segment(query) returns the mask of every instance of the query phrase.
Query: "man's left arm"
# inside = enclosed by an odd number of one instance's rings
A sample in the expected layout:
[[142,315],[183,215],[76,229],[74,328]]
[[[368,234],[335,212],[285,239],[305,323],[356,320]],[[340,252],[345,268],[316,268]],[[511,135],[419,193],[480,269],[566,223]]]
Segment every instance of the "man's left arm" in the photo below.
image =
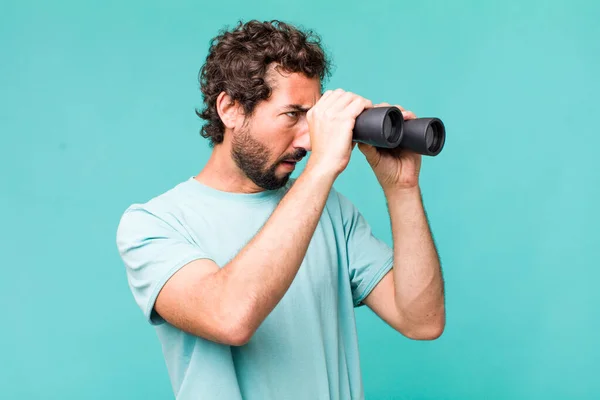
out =
[[[445,326],[445,312],[444,285],[440,263],[423,204],[419,182],[422,156],[406,149],[381,150],[359,142],[359,149],[366,157],[384,191],[391,220],[393,243],[393,267],[377,285],[363,302],[395,329],[411,339],[431,340],[441,336]],[[415,119],[416,115],[398,105],[405,119]],[[376,106],[390,106],[387,102]]]
[[389,190],[385,192],[391,221],[394,255],[394,266],[378,284],[363,302],[392,327],[410,339],[433,340],[441,335],[445,326],[445,314],[444,283],[439,259],[422,200],[419,186],[408,189]]

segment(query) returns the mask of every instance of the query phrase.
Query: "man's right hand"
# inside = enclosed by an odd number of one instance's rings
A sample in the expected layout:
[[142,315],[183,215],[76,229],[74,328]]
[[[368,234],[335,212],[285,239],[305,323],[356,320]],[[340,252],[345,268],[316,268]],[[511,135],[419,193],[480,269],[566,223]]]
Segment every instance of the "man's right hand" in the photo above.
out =
[[349,162],[351,153],[354,146],[352,139],[352,133],[357,116],[366,109],[374,106],[371,101],[355,94],[340,89],[326,91],[315,105],[307,112],[312,152],[307,164],[307,168],[315,168],[324,173],[330,173],[337,176],[345,169]]

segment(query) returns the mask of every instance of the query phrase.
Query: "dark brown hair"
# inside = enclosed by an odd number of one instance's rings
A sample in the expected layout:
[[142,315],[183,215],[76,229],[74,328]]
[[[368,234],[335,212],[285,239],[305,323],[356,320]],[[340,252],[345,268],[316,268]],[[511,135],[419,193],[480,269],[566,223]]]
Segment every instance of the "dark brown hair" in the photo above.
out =
[[231,31],[223,30],[211,40],[207,58],[199,73],[200,88],[203,95],[204,107],[195,113],[207,123],[201,128],[201,135],[210,140],[212,146],[223,141],[224,127],[216,108],[216,101],[220,93],[224,91],[243,106],[246,116],[251,115],[256,106],[260,101],[268,99],[272,90],[266,77],[269,66],[273,63],[279,64],[284,71],[301,73],[310,78],[318,77],[323,85],[323,81],[329,76],[331,64],[321,44],[321,38],[316,34],[277,20],[263,22],[252,20],[246,23],[239,22]]

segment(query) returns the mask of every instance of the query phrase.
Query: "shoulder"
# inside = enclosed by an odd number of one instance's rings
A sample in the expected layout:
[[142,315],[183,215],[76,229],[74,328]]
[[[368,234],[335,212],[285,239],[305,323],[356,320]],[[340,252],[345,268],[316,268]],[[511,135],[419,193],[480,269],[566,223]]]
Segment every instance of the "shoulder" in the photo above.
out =
[[181,201],[186,182],[182,182],[155,196],[145,200],[131,203],[124,209],[119,217],[117,229],[117,234],[118,238],[125,238],[131,235],[156,232],[162,230],[175,230],[178,223],[178,214],[180,213]]
[[352,215],[358,211],[354,203],[343,192],[336,188],[332,187],[329,197],[327,201],[329,207],[332,207],[345,219]]
[[329,213],[344,232],[347,235],[356,230],[367,225],[367,223],[361,212],[355,203],[342,191],[333,187],[328,198],[326,207]]

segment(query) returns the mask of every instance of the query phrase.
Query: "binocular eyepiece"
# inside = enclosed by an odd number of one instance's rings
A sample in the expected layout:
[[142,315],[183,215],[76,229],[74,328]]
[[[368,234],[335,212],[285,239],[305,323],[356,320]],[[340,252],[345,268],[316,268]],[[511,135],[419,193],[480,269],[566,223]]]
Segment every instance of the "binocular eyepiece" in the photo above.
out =
[[402,147],[423,155],[436,156],[441,152],[445,142],[445,126],[439,118],[419,118],[411,120],[404,120],[402,113],[397,107],[377,107],[365,110],[356,119],[353,134],[353,141],[366,143],[375,147],[386,148],[393,148]]

